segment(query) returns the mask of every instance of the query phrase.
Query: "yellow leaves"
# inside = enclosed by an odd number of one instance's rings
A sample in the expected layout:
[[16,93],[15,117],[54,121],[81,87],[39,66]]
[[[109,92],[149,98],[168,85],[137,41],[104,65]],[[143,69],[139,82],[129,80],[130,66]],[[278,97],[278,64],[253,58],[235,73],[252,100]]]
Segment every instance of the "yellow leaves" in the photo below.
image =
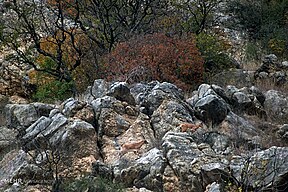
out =
[[29,83],[34,84],[38,86],[44,85],[51,82],[55,80],[55,78],[49,75],[42,72],[39,72],[33,69],[28,72],[29,82]]
[[[79,49],[83,50],[87,49],[87,45],[88,37],[86,37],[83,33],[79,32],[75,29],[71,29],[70,31],[66,32],[60,31],[56,32],[56,35],[47,37],[41,39],[40,44],[40,48],[55,58],[58,59],[59,55],[61,54],[63,58],[62,58],[61,62],[64,62],[68,67],[72,65],[76,62],[75,61],[79,59],[80,55],[79,54],[76,50],[75,47]],[[40,54],[37,59],[37,61],[40,67],[57,67],[52,65],[48,66],[43,66],[44,63],[47,58],[46,56]],[[73,38],[72,40],[71,36],[72,34]]]
[[282,40],[274,38],[275,39],[270,39],[268,43],[269,48],[271,49],[273,53],[279,56],[280,56],[284,53],[286,44],[285,40]]
[[[58,31],[52,36],[45,37],[40,40],[40,48],[46,54],[39,54],[36,59],[38,66],[41,70],[52,71],[56,73],[61,73],[61,70],[70,70],[73,66],[78,60],[82,59],[80,53],[75,50],[78,49],[85,53],[89,47],[87,42],[88,38],[80,31],[72,28],[64,32],[60,30]],[[32,71],[29,75],[31,82],[37,85],[43,85],[50,82],[55,80],[57,77],[53,77],[47,73],[41,72]],[[70,36],[73,35],[73,37]]]

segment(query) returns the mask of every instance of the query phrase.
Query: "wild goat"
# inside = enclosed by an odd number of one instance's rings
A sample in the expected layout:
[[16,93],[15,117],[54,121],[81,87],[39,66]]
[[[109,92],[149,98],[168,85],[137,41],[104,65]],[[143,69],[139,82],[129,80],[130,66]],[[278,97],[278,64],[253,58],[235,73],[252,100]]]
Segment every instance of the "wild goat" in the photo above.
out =
[[121,156],[125,154],[130,151],[133,151],[134,153],[137,152],[138,152],[138,151],[144,143],[148,143],[147,141],[143,139],[143,140],[133,142],[129,143],[126,143],[121,146],[120,156],[121,154]]
[[196,124],[186,123],[182,123],[184,124],[180,124],[179,126],[181,130],[181,132],[188,132],[186,131],[191,130],[193,132],[195,132],[198,128],[203,127],[203,123]]

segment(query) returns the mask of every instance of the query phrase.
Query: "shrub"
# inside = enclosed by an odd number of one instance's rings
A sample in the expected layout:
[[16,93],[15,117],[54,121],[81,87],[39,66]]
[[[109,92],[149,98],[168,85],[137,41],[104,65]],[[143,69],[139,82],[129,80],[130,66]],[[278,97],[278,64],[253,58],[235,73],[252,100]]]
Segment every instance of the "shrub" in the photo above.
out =
[[[268,48],[270,49],[271,53],[275,54],[276,55],[281,56],[285,55],[285,51],[286,53],[287,51],[288,39],[286,43],[284,39],[280,39],[274,38],[272,39],[270,39],[268,43]],[[286,54],[288,55],[287,53]]]
[[50,103],[54,101],[60,100],[60,101],[64,100],[68,98],[72,95],[72,91],[74,84],[73,82],[67,82],[63,81],[53,80],[42,85],[38,86],[36,93],[33,95],[33,99],[37,101],[44,102],[48,102]]
[[[71,96],[73,92],[75,85],[73,81],[68,82],[63,80],[62,81],[47,73],[41,71],[31,70],[28,75],[29,77],[29,83],[36,85],[36,90],[32,97],[33,100],[41,102],[48,102],[50,103],[58,100],[63,100]],[[49,68],[53,68],[56,65],[54,61],[48,57],[44,57],[41,64],[41,67]]]
[[246,46],[245,47],[245,58],[249,61],[256,61],[261,59],[261,50],[259,46],[260,45],[255,42],[247,42]]
[[115,48],[105,59],[105,64],[108,80],[118,80],[127,81],[131,83],[143,81],[149,81],[154,80],[165,81],[173,83],[184,89],[197,85],[202,81],[203,71],[203,60],[196,46],[194,38],[190,36],[186,38],[170,37],[160,33],[156,33],[143,36],[138,36],[126,42],[119,43]]
[[95,192],[122,192],[123,190],[123,186],[120,184],[111,182],[111,181],[104,179],[100,177],[95,178],[91,177],[85,177],[78,179],[68,183],[62,184],[62,186],[61,187],[63,192],[80,192],[84,191]]
[[227,41],[219,39],[219,38],[216,34],[212,34],[200,33],[200,34],[196,36],[197,46],[202,55],[204,59],[205,77],[208,77],[229,68],[233,67],[231,60],[225,52],[230,48],[230,46]]

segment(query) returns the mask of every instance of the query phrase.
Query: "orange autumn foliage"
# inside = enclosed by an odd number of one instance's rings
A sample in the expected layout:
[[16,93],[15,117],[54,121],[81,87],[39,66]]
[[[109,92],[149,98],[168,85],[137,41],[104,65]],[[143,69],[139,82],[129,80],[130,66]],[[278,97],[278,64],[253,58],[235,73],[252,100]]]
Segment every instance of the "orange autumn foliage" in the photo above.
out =
[[[72,78],[75,82],[77,89],[83,91],[91,82],[95,75],[95,68],[92,62],[87,58],[91,47],[89,43],[89,38],[83,33],[79,30],[71,28],[67,32],[63,32],[59,30],[55,35],[42,38],[40,41],[40,48],[50,55],[53,56],[52,57],[41,54],[40,53],[36,59],[38,64],[41,69],[46,69],[58,71],[60,72],[65,69],[71,73]],[[39,73],[34,70],[29,73],[31,83],[39,85],[43,85],[50,82],[54,81],[57,77],[50,75],[46,73]],[[59,50],[62,56],[61,60],[59,60]],[[77,61],[81,61],[80,65],[76,67]],[[73,44],[71,37],[71,33],[73,36]],[[63,40],[61,44],[58,41]],[[76,49],[80,50],[81,52],[77,51]],[[59,62],[63,62],[60,65]]]
[[196,46],[194,38],[191,36],[187,38],[169,37],[164,34],[158,33],[143,36],[139,36],[126,42],[119,43],[111,53],[105,58],[105,64],[108,80],[116,80],[127,81],[130,83],[155,80],[171,82],[183,89],[187,89],[200,83],[201,83],[204,69],[203,66],[203,60]]

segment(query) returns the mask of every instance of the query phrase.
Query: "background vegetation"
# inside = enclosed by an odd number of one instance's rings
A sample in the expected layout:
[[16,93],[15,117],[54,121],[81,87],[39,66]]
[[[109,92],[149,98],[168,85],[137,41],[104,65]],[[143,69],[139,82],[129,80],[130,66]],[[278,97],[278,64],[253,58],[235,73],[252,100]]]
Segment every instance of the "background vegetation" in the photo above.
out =
[[288,4],[287,0],[261,0],[256,2],[251,0],[234,0],[230,1],[220,0],[150,0],[146,1],[104,0],[47,0],[37,0],[20,1],[12,0],[1,3],[0,26],[0,42],[2,51],[7,49],[6,60],[17,65],[24,72],[19,75],[20,83],[24,76],[29,85],[35,89],[27,92],[26,96],[39,101],[50,100],[60,100],[83,91],[97,78],[106,78],[110,80],[121,80],[133,82],[142,81],[148,81],[153,79],[175,83],[184,89],[188,89],[208,79],[215,74],[235,66],[229,56],[230,43],[225,37],[225,33],[216,30],[222,17],[220,10],[226,10],[227,15],[232,16],[226,27],[247,31],[250,42],[247,47],[247,55],[252,59],[259,59],[258,49],[254,45],[259,45],[263,50],[283,58],[287,57],[287,33],[288,19],[287,8]]
[[[288,54],[288,37],[287,33],[288,29],[288,0],[261,0],[257,1],[247,0],[233,0],[228,2],[227,12],[233,12],[235,19],[230,23],[230,27],[247,31],[250,41],[254,44],[259,43],[261,48],[266,52],[274,54],[281,58],[287,58]],[[248,47],[252,52],[252,56],[256,52],[252,49],[256,49],[250,46]]]

